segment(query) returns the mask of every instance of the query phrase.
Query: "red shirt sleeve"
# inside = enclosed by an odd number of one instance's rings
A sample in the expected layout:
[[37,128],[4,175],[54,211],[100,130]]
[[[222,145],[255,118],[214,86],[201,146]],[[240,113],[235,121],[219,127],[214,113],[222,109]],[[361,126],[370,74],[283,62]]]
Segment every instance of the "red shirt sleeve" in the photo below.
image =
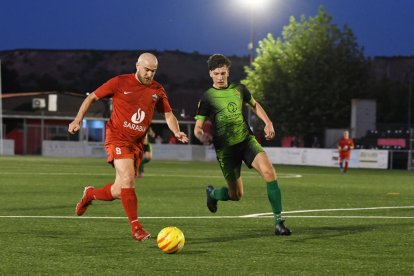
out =
[[173,111],[169,103],[168,98],[165,91],[163,87],[160,88],[159,91],[158,95],[159,99],[156,104],[156,108],[158,112],[162,114]]
[[119,79],[118,77],[114,77],[106,82],[95,90],[94,92],[97,97],[101,99],[102,98],[109,98],[113,96],[117,87],[118,87]]

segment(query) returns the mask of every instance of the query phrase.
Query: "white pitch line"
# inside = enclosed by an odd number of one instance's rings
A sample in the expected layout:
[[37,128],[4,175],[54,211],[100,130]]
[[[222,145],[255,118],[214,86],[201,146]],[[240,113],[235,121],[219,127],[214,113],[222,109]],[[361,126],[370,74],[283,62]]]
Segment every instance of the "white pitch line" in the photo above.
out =
[[308,210],[288,211],[283,213],[300,213],[317,212],[336,211],[347,211],[366,210],[372,210],[391,209],[413,209],[414,207],[414,206],[387,206],[383,207],[373,207],[353,208],[347,208],[327,209],[322,209]]
[[[73,172],[0,172],[0,175],[37,175],[44,176],[42,175],[59,176],[71,175],[80,176],[113,176],[115,173],[91,173],[87,172],[83,173]],[[165,177],[196,178],[205,178],[207,175],[199,174],[195,175],[187,174],[157,174],[145,173],[145,177]],[[278,178],[300,178],[304,176],[297,174],[278,174]],[[208,175],[209,178],[223,178],[223,175]],[[253,177],[257,177],[257,175],[249,175],[247,174],[242,177],[248,178]]]
[[[283,217],[290,218],[330,218],[349,219],[391,219],[414,219],[414,217],[399,217],[381,216],[285,216]],[[268,216],[272,218],[274,217],[272,216]]]
[[[310,215],[298,216],[294,215],[292,216],[288,215],[282,217],[287,218],[329,218],[348,219],[354,219],[352,218],[359,219],[414,219],[414,217],[409,216],[407,217],[401,217],[381,216],[340,216],[320,215],[318,216],[314,215]],[[252,217],[248,217],[244,216],[239,218],[274,218],[274,216],[272,215],[268,215],[264,216]]]
[[[107,216],[102,217],[84,216],[85,217],[73,216],[0,216],[0,218],[29,218],[50,219],[127,219],[127,217],[105,217]],[[237,216],[192,216],[188,217],[182,216],[164,217],[160,216],[162,217],[138,217],[141,219],[202,219],[229,218],[241,218],[243,217]]]
[[[348,211],[367,210],[371,210],[392,209],[413,209],[414,207],[414,206],[391,206],[387,207],[375,207],[355,208],[347,208],[327,209],[321,209],[305,210],[287,211],[281,213],[283,214],[304,213],[321,212],[342,211]],[[251,214],[243,216],[244,217],[255,217],[273,215],[273,213],[263,213]]]
[[[257,214],[253,214],[237,216],[182,216],[162,217],[164,216],[156,217],[139,217],[145,219],[222,219],[245,218],[269,218],[273,217],[273,213],[259,213]],[[283,214],[303,213],[318,212],[341,211],[369,210],[392,209],[414,209],[414,206],[391,206],[387,207],[377,207],[355,208],[324,209],[308,210],[301,210],[281,212]],[[0,218],[28,218],[51,219],[126,219],[126,217],[99,217],[87,216],[83,217],[73,216],[24,216],[13,215],[9,216],[0,216]],[[367,218],[367,219],[371,218],[410,219],[414,219],[414,217],[409,216],[407,217],[378,216],[320,216],[308,215],[302,216],[288,215],[284,217],[295,218]]]
[[[140,217],[140,219],[235,219],[264,218],[274,218],[274,215],[263,215],[261,216],[196,216],[186,217],[182,216],[168,217]],[[126,220],[128,217],[92,217],[62,216],[0,216],[0,218],[9,218],[22,219],[20,218],[29,219],[98,219],[121,220]],[[298,216],[293,215],[293,216],[288,215],[284,218],[326,218],[349,219],[414,219],[414,217],[406,217],[376,216],[323,216],[316,216],[312,215]]]

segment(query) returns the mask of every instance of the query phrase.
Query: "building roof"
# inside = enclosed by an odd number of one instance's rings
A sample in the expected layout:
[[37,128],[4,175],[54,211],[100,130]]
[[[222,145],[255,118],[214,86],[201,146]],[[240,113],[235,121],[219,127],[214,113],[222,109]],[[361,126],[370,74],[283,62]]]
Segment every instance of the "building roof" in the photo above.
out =
[[[42,115],[50,117],[75,117],[82,103],[86,96],[78,93],[57,91],[46,91],[44,92],[34,92],[12,93],[5,93],[1,94],[2,102],[3,116],[31,116]],[[92,117],[103,118],[108,117],[109,111],[109,100],[102,100],[92,105],[88,112],[88,117]],[[53,104],[50,100],[49,95],[56,95],[57,99],[56,103],[57,111],[51,111],[50,109]],[[45,107],[38,103],[44,103]]]

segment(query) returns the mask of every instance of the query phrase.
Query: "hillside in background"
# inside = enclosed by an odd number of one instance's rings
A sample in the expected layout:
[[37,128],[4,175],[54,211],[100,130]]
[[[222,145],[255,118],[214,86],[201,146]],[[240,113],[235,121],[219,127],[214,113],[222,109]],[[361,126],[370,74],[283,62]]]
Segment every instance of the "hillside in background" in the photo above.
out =
[[[89,50],[16,50],[12,51],[0,51],[0,59],[2,63],[2,93],[28,92],[35,91],[52,91],[73,92],[83,94],[92,91],[109,79],[117,75],[135,72],[135,63],[139,54],[146,51],[111,51]],[[164,85],[176,113],[184,110],[188,117],[192,117],[196,111],[197,102],[201,95],[211,84],[206,62],[208,55],[203,55],[196,53],[185,53],[177,51],[167,51],[163,52],[149,51],[155,54],[159,61],[159,67],[155,79]],[[232,64],[230,75],[231,81],[238,82],[245,77],[244,68],[249,62],[248,57],[231,56]]]

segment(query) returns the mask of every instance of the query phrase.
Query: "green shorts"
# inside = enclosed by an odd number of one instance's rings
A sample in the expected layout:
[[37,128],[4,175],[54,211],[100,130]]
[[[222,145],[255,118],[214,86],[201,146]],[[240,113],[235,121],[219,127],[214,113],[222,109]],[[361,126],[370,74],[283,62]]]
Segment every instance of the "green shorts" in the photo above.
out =
[[144,149],[144,152],[151,152],[152,150],[152,146],[149,142],[148,144],[144,144],[144,148],[143,146]]
[[236,144],[232,146],[226,147],[220,149],[216,149],[217,159],[220,165],[223,175],[226,180],[235,181],[240,177],[241,172],[241,168],[242,160],[250,168],[252,168],[252,163],[257,154],[264,151],[262,147],[253,135],[250,135],[247,139],[240,143]]

